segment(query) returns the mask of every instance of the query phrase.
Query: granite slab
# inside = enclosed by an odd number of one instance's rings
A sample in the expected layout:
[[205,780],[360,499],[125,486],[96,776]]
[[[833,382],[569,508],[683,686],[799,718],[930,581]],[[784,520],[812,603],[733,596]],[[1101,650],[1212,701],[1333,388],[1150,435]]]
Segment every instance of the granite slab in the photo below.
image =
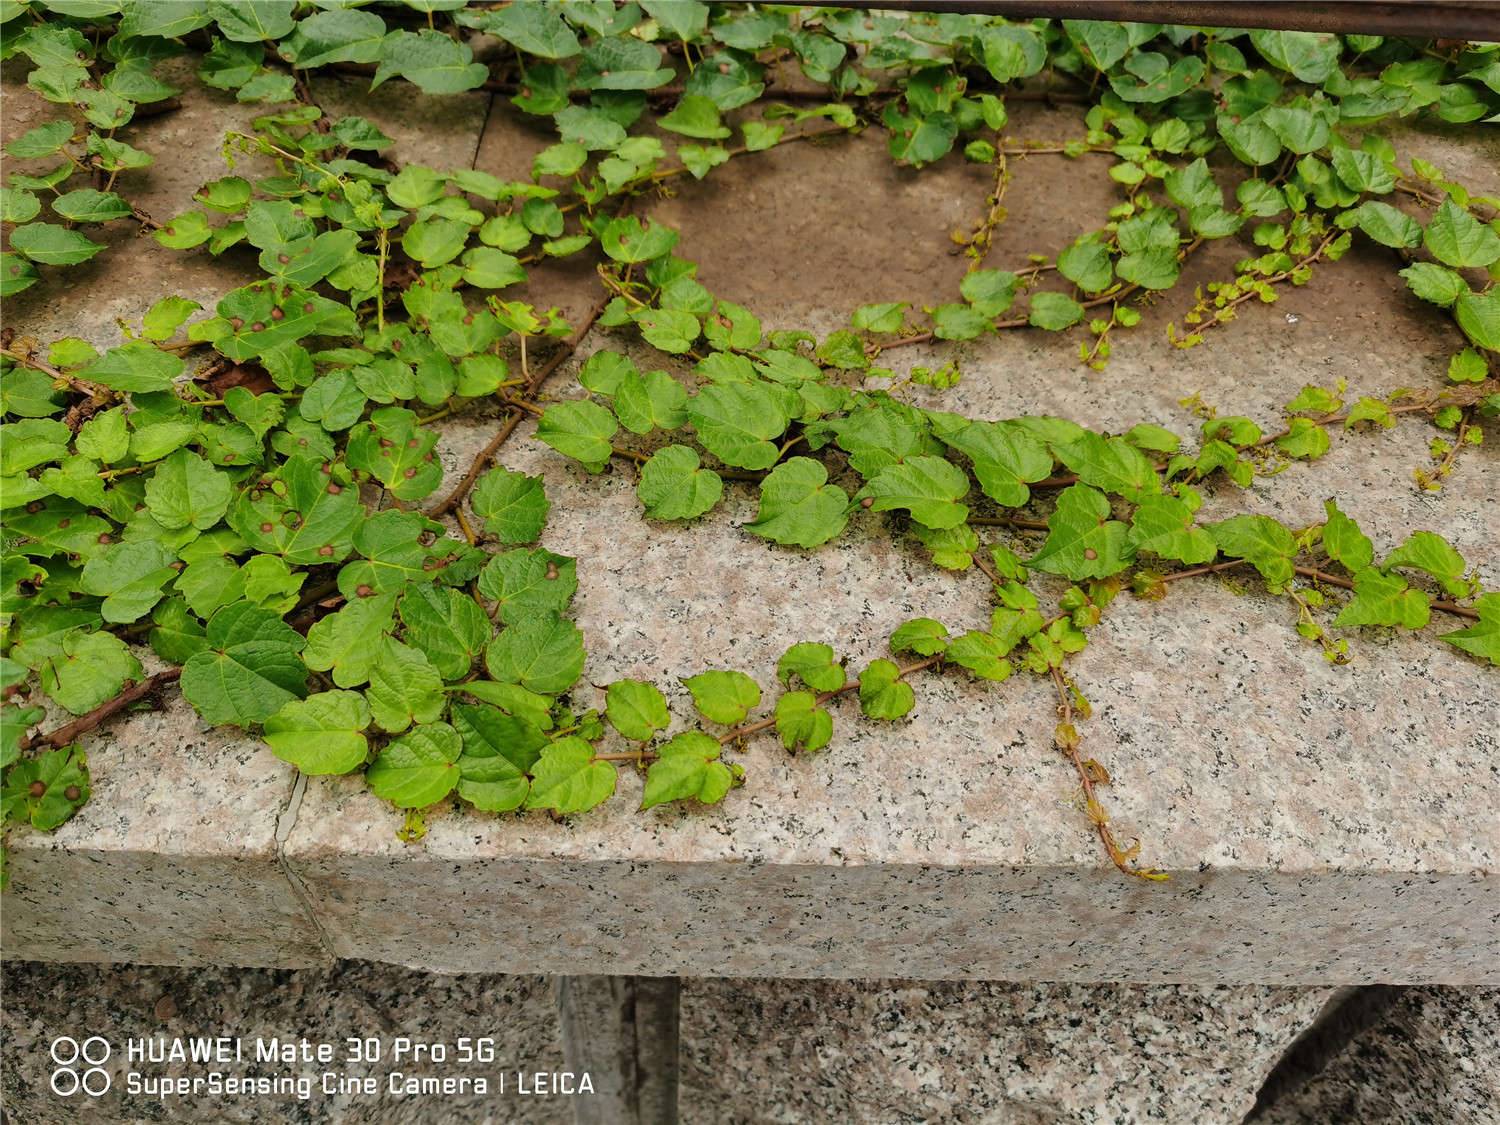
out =
[[[17,884],[71,881],[87,904],[100,890],[64,865],[65,850],[130,852],[143,866],[127,877],[142,905],[180,881],[168,843],[179,819],[204,829],[186,836],[195,863],[225,863],[225,876],[197,884],[206,925],[162,922],[153,938],[143,909],[7,908],[5,954],[195,962],[359,958],[462,971],[1219,983],[1500,982],[1500,683],[1495,672],[1423,635],[1356,637],[1354,664],[1335,669],[1295,633],[1290,606],[1232,577],[1179,584],[1164,603],[1120,599],[1072,668],[1095,710],[1082,735],[1115,782],[1103,795],[1120,831],[1172,879],[1147,886],[1105,864],[1081,811],[1075,777],[1051,747],[1051,687],[1025,676],[994,687],[951,674],[920,681],[912,717],[877,727],[838,701],[834,743],[824,754],[794,758],[763,738],[738,755],[748,781],[721,809],[635,811],[641,780],[622,768],[619,797],[600,811],[565,821],[434,810],[421,843],[398,842],[400,819],[354,779],[311,779],[292,803],[291,775],[259,744],[185,730],[157,739],[147,719],[130,718],[94,753],[104,779],[142,774],[159,784],[187,766],[181,743],[211,737],[215,764],[238,760],[264,798],[238,823],[215,788],[182,786],[160,814],[118,783],[59,837],[14,834]],[[667,685],[710,666],[744,669],[770,693],[776,657],[793,641],[827,640],[858,670],[904,619],[924,614],[965,630],[988,620],[988,588],[981,575],[942,572],[886,517],[862,516],[846,537],[814,553],[773,547],[738,528],[755,510],[751,492],[731,484],[723,507],[693,526],[651,526],[641,517],[629,468],[591,476],[538,444],[524,425],[502,452],[505,465],[544,476],[554,515],[543,545],[580,559],[577,616],[591,657],[574,701],[599,706],[603,684],[628,675]],[[1033,332],[1008,332],[958,349],[965,378],[947,393],[903,389],[922,402],[985,417],[1052,412],[1115,430],[1145,420],[1192,432],[1189,396],[1269,422],[1304,383],[1346,379],[1358,394],[1437,385],[1459,337],[1447,320],[1409,295],[1381,254],[1356,252],[1273,305],[1254,307],[1196,351],[1175,350],[1163,332],[1187,301],[1179,293],[1155,302],[1101,374],[1076,364],[1076,342]],[[859,300],[921,295],[962,269],[937,236],[983,208],[986,186],[956,160],[925,179],[874,170],[873,138],[790,148],[642,205],[684,231],[680,254],[718,263],[703,275],[726,297],[748,301],[772,326],[833,329]],[[1500,457],[1493,443],[1466,452],[1443,492],[1418,492],[1410,471],[1426,462],[1427,429],[1407,420],[1388,432],[1343,434],[1324,461],[1261,478],[1251,492],[1211,488],[1210,512],[1265,511],[1295,523],[1320,520],[1322,498],[1338,494],[1383,550],[1417,527],[1441,528],[1491,587],[1500,584]],[[1019,211],[992,251],[992,266],[1102,222],[1101,199],[1071,190],[1073,168],[1035,156],[1021,172],[1056,208]],[[442,425],[444,468],[460,472],[498,424],[480,408]],[[500,112],[481,136],[443,142],[501,170],[520,158],[490,130],[519,127]],[[736,177],[753,177],[758,206],[788,222],[729,224]],[[225,935],[214,922],[244,908],[237,872],[268,896],[255,924]],[[1225,245],[1194,257],[1188,281],[1225,275],[1244,246]],[[580,357],[617,339],[596,331],[547,391],[572,397]],[[858,256],[844,248],[850,210],[866,216]],[[147,844],[112,844],[106,817],[119,818]],[[870,172],[840,187],[826,178],[842,159]],[[914,347],[890,356],[898,372],[937,354]],[[689,720],[686,692],[672,689],[678,730]],[[995,533],[1026,553],[1025,536]]]

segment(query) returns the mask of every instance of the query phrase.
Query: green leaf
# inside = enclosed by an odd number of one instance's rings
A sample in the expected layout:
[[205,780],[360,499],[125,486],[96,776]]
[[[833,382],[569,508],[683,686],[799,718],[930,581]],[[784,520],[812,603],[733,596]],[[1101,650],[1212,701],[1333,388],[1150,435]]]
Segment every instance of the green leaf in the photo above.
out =
[[759,705],[761,698],[760,688],[753,679],[741,672],[733,671],[711,670],[683,679],[682,683],[687,686],[700,713],[711,721],[732,726],[743,721],[751,710]]
[[354,687],[369,680],[371,669],[381,653],[381,640],[394,629],[395,594],[380,594],[350,600],[339,610],[320,619],[308,629],[303,658],[308,668],[317,671],[332,671],[333,683],[342,688]]
[[1020,507],[1030,500],[1029,483],[1046,479],[1053,467],[1053,458],[1044,445],[1028,431],[1012,422],[971,422],[961,428],[942,435],[943,442],[971,457],[976,477],[985,495],[1002,506]]
[[619,428],[609,411],[588,400],[578,400],[549,406],[538,423],[537,438],[562,454],[581,462],[592,472],[601,472],[611,455],[611,439]]
[[833,728],[832,719],[828,712],[817,705],[817,698],[809,691],[791,691],[780,696],[775,709],[776,728],[787,750],[801,749],[811,752],[824,748],[831,740]]
[[491,641],[486,651],[486,667],[496,681],[519,684],[531,691],[543,694],[554,694],[565,691],[575,683],[582,672],[585,656],[581,631],[572,623],[554,614],[541,614],[526,617],[507,627]]
[[56,224],[46,223],[31,223],[14,228],[10,236],[11,249],[41,265],[72,265],[87,261],[105,248],[102,244],[94,242],[81,233]]
[[1213,536],[1202,529],[1193,526],[1195,508],[1176,496],[1157,495],[1144,498],[1132,517],[1130,539],[1135,550],[1193,565],[1211,561],[1217,556],[1218,548]]
[[147,507],[158,523],[169,529],[191,527],[204,530],[219,522],[227,510],[231,496],[230,478],[200,456],[180,448],[160,463],[146,485],[145,496]]
[[650,261],[668,254],[678,241],[678,233],[670,228],[657,224],[645,225],[634,215],[608,221],[600,235],[600,245],[612,259],[626,264]]
[[512,255],[491,247],[476,247],[466,251],[463,256],[464,269],[463,278],[466,283],[477,288],[498,289],[525,282],[527,275],[519,260]]
[[371,84],[372,90],[393,76],[402,76],[428,95],[450,95],[477,88],[489,78],[488,68],[473,60],[473,53],[468,44],[433,29],[422,29],[417,32],[399,31],[391,33],[382,43],[379,64]]
[[372,63],[380,59],[386,37],[386,29],[383,20],[373,13],[351,9],[338,9],[319,12],[300,21],[291,35],[280,42],[279,52],[286,61],[302,69],[311,69],[337,62]]
[[1289,457],[1315,459],[1327,453],[1330,445],[1330,441],[1326,430],[1309,418],[1298,417],[1290,420],[1288,431],[1275,439],[1274,445]]
[[523,719],[540,730],[552,730],[554,723],[551,714],[552,701],[549,697],[537,694],[514,684],[504,684],[486,680],[470,680],[447,690],[460,690],[497,707],[516,718]]
[[1488,377],[1489,364],[1483,356],[1472,348],[1465,348],[1450,358],[1447,375],[1450,381],[1458,383],[1481,383]]
[[1084,313],[1082,306],[1065,294],[1043,291],[1032,295],[1028,322],[1031,326],[1050,331],[1059,331],[1070,327],[1083,319]]
[[933,334],[940,339],[960,341],[975,339],[991,327],[991,320],[971,305],[952,303],[938,306],[932,310],[933,324]]
[[658,47],[630,36],[604,38],[584,50],[582,63],[576,74],[576,83],[586,89],[621,90],[650,90],[667,83],[675,76],[672,70],[662,66],[662,56]]
[[673,354],[681,354],[690,350],[701,331],[700,322],[696,316],[684,311],[666,308],[643,308],[632,312],[630,316],[640,329],[644,339],[655,348]]
[[863,713],[871,719],[895,720],[909,713],[915,702],[913,689],[900,678],[900,669],[892,661],[877,658],[865,669],[860,678],[859,694]]
[[641,805],[642,811],[670,801],[695,799],[704,805],[721,802],[733,784],[733,775],[728,766],[718,760],[722,748],[717,740],[701,732],[689,731],[678,735],[658,748],[658,758],[648,769]]
[[546,523],[549,506],[540,476],[531,476],[497,467],[483,475],[475,485],[472,493],[471,506],[484,522],[487,530],[505,544],[533,543],[540,535]]
[[957,501],[969,492],[969,479],[961,470],[942,457],[916,456],[881,470],[859,494],[859,498],[870,497],[873,511],[906,509],[916,521],[928,527],[938,529],[953,527],[967,520],[969,509]]
[[827,472],[820,462],[804,457],[794,457],[776,467],[762,482],[759,509],[756,520],[744,525],[747,530],[780,544],[813,548],[832,539],[844,529],[848,519],[849,495],[840,487],[827,484]]
[[1299,155],[1312,153],[1326,146],[1332,133],[1326,118],[1310,109],[1293,106],[1271,105],[1262,111],[1261,119],[1288,150]]
[[446,723],[428,722],[387,745],[369,766],[366,778],[372,792],[399,808],[414,809],[431,806],[446,797],[459,784],[460,774],[458,763],[464,749],[459,733]]
[[363,763],[368,753],[368,744],[363,731],[371,722],[371,712],[363,697],[358,692],[340,690],[317,693],[304,700],[293,699],[264,721],[264,739],[278,757],[292,764],[302,773],[313,775],[349,773]]
[[1475,624],[1456,631],[1440,634],[1441,639],[1470,654],[1500,665],[1500,594],[1488,593],[1475,600],[1474,607],[1479,612],[1479,621]]
[[[3,791],[0,796],[6,819],[25,820],[40,831],[51,831],[63,824],[90,798],[90,785],[84,757],[75,747],[66,747],[15,763],[6,773]],[[39,794],[33,788],[39,785],[43,788]]]
[[969,670],[977,677],[998,682],[1009,678],[1013,669],[1010,661],[1003,658],[1009,650],[1000,640],[988,633],[969,631],[954,639],[948,646],[946,658]]
[[680,445],[670,445],[656,451],[642,467],[637,493],[649,517],[657,519],[691,519],[706,513],[718,503],[723,494],[723,482],[717,473],[700,467],[700,457],[694,449]]
[[669,113],[659,118],[657,124],[662,128],[690,137],[700,139],[721,139],[730,136],[730,129],[721,122],[718,106],[708,97],[690,94],[682,97],[675,108]]
[[1250,40],[1260,54],[1279,69],[1289,72],[1301,81],[1314,85],[1322,85],[1337,71],[1341,45],[1339,36],[1326,32],[1314,32],[1257,30],[1249,33]]
[[76,628],[61,637],[54,652],[43,660],[38,667],[42,689],[50,699],[73,714],[84,714],[117,695],[127,679],[138,679],[141,674],[141,665],[117,636],[104,632],[88,632]]
[[4,145],[4,152],[21,160],[48,156],[60,151],[73,137],[76,127],[69,119],[58,119],[32,128]]
[[1040,551],[1027,562],[1029,566],[1074,580],[1108,577],[1124,569],[1133,560],[1134,552],[1127,526],[1122,522],[1110,518],[1110,503],[1104,494],[1085,484],[1074,484],[1059,495],[1055,511],[1048,520],[1049,534]]
[[1370,567],[1373,561],[1373,546],[1369,538],[1363,534],[1356,521],[1341,511],[1333,499],[1325,501],[1326,520],[1322,533],[1323,546],[1330,559],[1341,564],[1350,574],[1356,574]]
[[1493,351],[1500,351],[1500,289],[1491,289],[1483,293],[1463,293],[1454,304],[1454,313],[1459,326],[1475,345]]
[[471,597],[459,590],[427,584],[415,584],[402,595],[399,612],[406,629],[405,640],[422,652],[445,681],[459,680],[469,673],[474,660],[491,636],[490,622],[481,606]]
[[117,27],[117,33],[122,40],[139,36],[154,36],[164,38],[177,38],[208,24],[212,18],[205,0],[132,0]]
[[620,381],[614,396],[614,410],[621,424],[632,433],[646,434],[657,428],[675,430],[683,426],[687,417],[687,394],[681,383],[664,371],[655,370],[640,374],[628,371]]
[[1424,241],[1427,247],[1439,261],[1456,268],[1486,267],[1500,258],[1500,235],[1448,198],[1443,202],[1425,228]]
[[103,223],[132,214],[131,206],[116,193],[99,191],[92,189],[78,189],[61,195],[52,201],[52,208],[64,218],[78,223]]
[[542,3],[510,4],[500,10],[483,13],[483,29],[508,41],[528,54],[553,60],[571,57],[582,51],[579,39],[555,6]]
[[730,466],[754,470],[765,469],[775,464],[780,452],[771,440],[784,433],[791,420],[782,399],[768,387],[755,383],[709,384],[688,402],[688,417],[700,441],[707,450]]
[[1060,273],[1075,284],[1084,292],[1091,295],[1103,292],[1113,283],[1113,267],[1109,251],[1098,233],[1091,233],[1080,238],[1066,248],[1058,255],[1057,264]]
[[903,311],[907,307],[905,302],[890,302],[860,306],[853,314],[851,321],[852,327],[857,330],[885,334],[894,334],[900,332],[903,324]]
[[1462,581],[1465,568],[1464,558],[1440,535],[1429,531],[1417,531],[1387,556],[1380,567],[1387,571],[1397,567],[1407,567],[1420,570],[1432,576],[1454,597],[1464,597],[1469,591],[1468,584]]
[[670,716],[665,699],[657,688],[649,683],[633,680],[622,680],[609,684],[606,695],[606,716],[610,724],[626,739],[644,743],[670,724]]
[[832,692],[841,689],[846,681],[843,667],[836,662],[834,650],[826,644],[811,642],[793,644],[778,661],[777,674],[782,685],[790,686],[794,676],[802,681],[808,687],[819,692]]
[[514,624],[526,618],[561,614],[568,606],[577,589],[575,561],[540,549],[501,552],[492,558],[479,576],[477,587],[482,596],[497,602],[501,621],[507,624]]
[[550,740],[536,725],[524,718],[506,714],[496,708],[455,703],[452,708],[452,722],[462,737],[463,753],[458,762],[460,772],[459,795],[484,812],[506,812],[521,807],[530,791],[530,783],[526,775]]
[[172,353],[160,350],[147,341],[137,340],[112,348],[77,372],[80,378],[120,391],[143,392],[165,390],[171,387],[174,380],[185,368],[184,360]]
[[939,111],[920,118],[907,119],[910,127],[892,130],[889,135],[891,153],[897,160],[919,168],[942,158],[951,150],[958,134],[958,125],[952,114]]
[[162,587],[177,574],[171,567],[175,554],[154,540],[117,543],[86,563],[79,580],[79,589],[85,593],[105,597],[99,611],[104,620],[111,623],[131,623],[145,615],[162,598]]
[[1427,596],[1420,591],[1409,588],[1407,582],[1399,576],[1387,575],[1371,567],[1354,575],[1355,595],[1334,620],[1334,625],[1340,627],[1379,625],[1419,629],[1426,625],[1430,617],[1430,606]]
[[434,454],[437,436],[433,431],[420,427],[415,413],[404,408],[391,406],[373,410],[368,421],[357,426],[351,431],[347,449],[349,467],[371,473],[399,500],[420,500],[433,491],[441,481],[442,469]]
[[684,41],[692,40],[702,36],[706,29],[709,13],[708,5],[697,0],[642,0],[641,5],[647,15],[656,21],[663,30]]
[[1276,520],[1265,516],[1241,515],[1207,526],[1221,552],[1227,557],[1247,560],[1259,571],[1273,590],[1284,588],[1293,578],[1293,559],[1297,552],[1297,543],[1291,532]]
[[566,815],[588,811],[613,796],[619,772],[610,763],[595,761],[592,745],[578,736],[567,736],[553,742],[545,749],[533,768],[531,791],[526,801],[527,809],[550,809],[561,815]]
[[241,726],[262,722],[291,699],[304,697],[307,669],[299,654],[306,640],[283,621],[278,613],[245,600],[219,608],[207,625],[205,650],[193,656],[182,669],[181,691],[203,719],[212,724],[232,723]]
[[941,623],[931,618],[917,618],[904,623],[895,630],[890,639],[890,648],[897,653],[911,651],[923,656],[931,656],[944,652],[948,646],[949,630]]
[[375,647],[375,658],[369,668],[369,686],[366,693],[375,724],[382,730],[398,734],[414,724],[421,728],[440,719],[446,704],[441,676],[423,653],[387,636],[382,636]]
[[1346,214],[1361,231],[1380,244],[1393,248],[1402,249],[1416,246],[1421,239],[1421,227],[1410,216],[1386,203],[1375,200],[1368,200]]
[[413,223],[401,237],[401,245],[406,254],[427,269],[433,269],[454,259],[463,251],[472,228],[467,224],[455,219],[433,218]]
[[1161,482],[1152,463],[1134,446],[1120,437],[1107,438],[1092,431],[1086,431],[1073,441],[1053,443],[1053,447],[1059,459],[1085,483],[1135,502],[1161,492]]

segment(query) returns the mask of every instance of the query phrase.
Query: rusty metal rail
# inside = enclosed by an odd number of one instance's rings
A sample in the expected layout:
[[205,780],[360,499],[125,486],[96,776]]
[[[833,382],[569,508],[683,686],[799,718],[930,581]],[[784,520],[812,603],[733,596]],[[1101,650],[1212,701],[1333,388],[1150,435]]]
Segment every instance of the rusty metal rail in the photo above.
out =
[[1210,27],[1241,27],[1323,32],[1334,32],[1487,42],[1500,41],[1500,3],[1493,0],[1448,0],[1439,3],[1420,0],[1342,0],[1328,4],[1271,0],[1267,2],[1215,2],[1211,0],[847,0],[830,6],[865,9],[994,14],[1023,19],[1036,17],[1174,24]]

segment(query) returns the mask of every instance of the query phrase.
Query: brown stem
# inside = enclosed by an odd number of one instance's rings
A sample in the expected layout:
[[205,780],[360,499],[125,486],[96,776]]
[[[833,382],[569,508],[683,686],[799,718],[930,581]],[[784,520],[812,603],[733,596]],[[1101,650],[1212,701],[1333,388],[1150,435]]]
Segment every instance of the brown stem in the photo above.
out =
[[[776,724],[774,715],[736,728],[719,737],[718,741],[723,745],[769,729]],[[898,669],[898,679],[905,679],[908,675],[940,664],[943,657],[939,654]],[[816,705],[821,705],[838,696],[853,691],[857,691],[860,686],[860,681],[856,679],[845,683],[842,687],[834,691],[820,693],[816,699]]]
[[[1247,565],[1248,560],[1235,559],[1183,570],[1168,572],[1160,576],[1163,583],[1232,569]],[[1294,565],[1294,574],[1323,584],[1346,590],[1355,590],[1355,584],[1351,579],[1324,571],[1314,567]],[[1479,620],[1479,614],[1477,610],[1446,600],[1433,600],[1430,608],[1469,620]]]
[[[491,440],[479,453],[460,482],[446,497],[426,512],[429,518],[440,518],[460,504],[503,444],[515,430],[522,416],[521,410],[515,409],[517,400],[508,400],[511,408],[509,416]],[[546,381],[567,358],[572,355],[602,314],[609,300],[608,294],[598,300],[571,334],[564,340],[556,353],[540,368],[532,374],[522,392],[522,400],[534,398]]]
[[1002,526],[1011,527],[1023,530],[1047,532],[1051,530],[1050,526],[1044,521],[1030,520],[1007,516],[996,516],[994,517],[970,517],[968,523],[977,526]]
[[157,673],[129,687],[87,713],[57,728],[49,733],[21,739],[19,745],[24,749],[44,745],[57,749],[69,745],[82,735],[98,727],[115,714],[129,707],[167,684],[178,681],[181,674],[181,668],[170,668]]
[[1118,844],[1110,827],[1108,816],[1097,796],[1095,776],[1079,754],[1071,692],[1059,669],[1051,666],[1050,672],[1058,697],[1059,728],[1054,740],[1056,745],[1073,764],[1084,795],[1086,810],[1099,838],[1112,862],[1124,874],[1152,880],[1164,880],[1166,875],[1153,869],[1134,866],[1132,860],[1133,849],[1129,852]]

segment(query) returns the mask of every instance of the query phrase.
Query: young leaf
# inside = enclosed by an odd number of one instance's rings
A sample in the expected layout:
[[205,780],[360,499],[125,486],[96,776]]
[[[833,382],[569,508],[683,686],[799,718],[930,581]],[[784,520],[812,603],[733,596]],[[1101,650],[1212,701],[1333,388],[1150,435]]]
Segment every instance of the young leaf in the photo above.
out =
[[827,484],[827,473],[821,463],[806,457],[794,457],[777,466],[762,482],[759,509],[756,520],[744,525],[746,529],[780,544],[813,548],[837,536],[847,524],[850,496],[840,487]]
[[931,656],[945,651],[948,646],[949,631],[941,622],[928,618],[917,618],[904,623],[895,630],[890,639],[891,650],[896,653],[911,651],[923,656]]
[[38,667],[42,689],[50,699],[74,714],[84,714],[116,695],[128,679],[138,679],[141,673],[141,665],[118,637],[112,634],[74,629],[61,637],[54,651],[41,662]]
[[1012,674],[1012,664],[1003,656],[1009,651],[1002,641],[988,633],[969,631],[955,639],[949,644],[946,655],[948,659],[966,668],[978,677],[998,682],[1006,679]]
[[1440,634],[1441,639],[1466,652],[1500,666],[1500,593],[1488,593],[1475,600],[1474,607],[1479,612],[1479,619],[1477,623],[1462,629]]
[[1355,521],[1340,510],[1333,499],[1325,501],[1326,520],[1322,533],[1323,546],[1330,559],[1341,564],[1349,573],[1356,574],[1370,567],[1373,561],[1373,547],[1370,539],[1364,535]]
[[712,509],[722,497],[724,483],[717,473],[700,467],[700,457],[694,449],[680,445],[670,445],[656,451],[642,467],[637,493],[649,517],[659,519],[692,519]]
[[544,694],[555,694],[567,690],[576,682],[583,669],[585,657],[581,633],[574,624],[552,613],[527,617],[509,626],[491,641],[486,651],[486,666],[491,676],[498,681],[519,684],[531,691]]
[[453,704],[452,723],[462,737],[463,753],[458,762],[460,772],[459,795],[482,811],[503,812],[519,808],[531,789],[527,774],[549,741],[539,728],[526,719],[506,714],[492,707]]
[[458,784],[460,776],[458,763],[463,750],[462,742],[457,732],[446,723],[429,721],[390,743],[380,752],[367,770],[366,778],[372,792],[399,808],[414,809],[431,806],[446,797]]
[[682,680],[688,688],[700,713],[710,721],[733,726],[743,721],[751,709],[759,705],[762,696],[758,684],[746,674],[735,671],[710,670]]
[[502,468],[496,468],[481,476],[472,491],[471,506],[484,522],[487,530],[504,544],[521,544],[534,542],[540,535],[546,521],[549,507],[540,476],[532,476]]
[[192,657],[182,669],[181,690],[203,719],[212,724],[232,723],[243,727],[264,721],[290,701],[305,696],[308,670],[299,654],[306,642],[304,638],[284,622],[276,612],[245,600],[220,608],[208,622],[205,649]]
[[873,511],[906,509],[917,522],[934,529],[951,528],[967,520],[969,509],[957,501],[969,491],[968,477],[950,462],[940,457],[917,456],[884,469],[869,482],[858,498],[871,497]]
[[816,697],[809,691],[790,691],[780,696],[775,709],[776,728],[787,750],[802,749],[811,752],[823,748],[831,741],[833,727],[831,715],[818,705]]
[[859,695],[863,712],[868,718],[892,720],[905,716],[914,706],[914,692],[910,685],[900,678],[900,669],[892,661],[877,658],[865,669],[860,678]]
[[648,768],[641,806],[643,810],[671,801],[695,799],[704,805],[721,802],[733,784],[733,775],[728,766],[718,760],[722,748],[716,739],[697,731],[690,731],[678,735],[658,748],[658,759]]
[[606,715],[610,723],[625,739],[644,743],[669,725],[670,717],[665,699],[655,685],[635,680],[621,680],[610,684],[607,690]]
[[331,671],[334,683],[341,688],[355,687],[367,681],[372,667],[380,655],[382,638],[393,630],[396,595],[388,593],[352,599],[337,611],[322,618],[308,629],[303,658],[308,668],[318,671]]
[[842,666],[836,662],[834,650],[829,645],[812,642],[803,642],[791,646],[778,661],[777,674],[783,685],[790,686],[794,675],[810,688],[819,692],[830,692],[839,690],[845,684],[845,672]]
[[1124,569],[1133,560],[1135,549],[1130,541],[1129,530],[1124,523],[1110,518],[1110,504],[1104,494],[1084,484],[1074,484],[1059,495],[1055,511],[1048,520],[1049,534],[1040,551],[1027,562],[1031,567],[1079,581],[1089,578],[1107,577]]
[[433,723],[442,715],[446,703],[441,676],[424,654],[386,635],[378,642],[376,659],[369,668],[369,686],[366,692],[375,724],[382,730],[398,734],[414,724],[420,726]]
[[304,700],[293,699],[264,721],[264,739],[277,756],[293,765],[304,774],[344,774],[364,763],[369,746],[363,731],[371,722],[370,710],[363,696],[356,692],[340,690],[317,693]]
[[533,768],[531,791],[525,802],[528,809],[550,809],[562,815],[584,812],[599,805],[613,794],[617,783],[618,771],[612,764],[594,760],[593,748],[588,742],[578,736],[567,736],[553,742],[545,749]]

